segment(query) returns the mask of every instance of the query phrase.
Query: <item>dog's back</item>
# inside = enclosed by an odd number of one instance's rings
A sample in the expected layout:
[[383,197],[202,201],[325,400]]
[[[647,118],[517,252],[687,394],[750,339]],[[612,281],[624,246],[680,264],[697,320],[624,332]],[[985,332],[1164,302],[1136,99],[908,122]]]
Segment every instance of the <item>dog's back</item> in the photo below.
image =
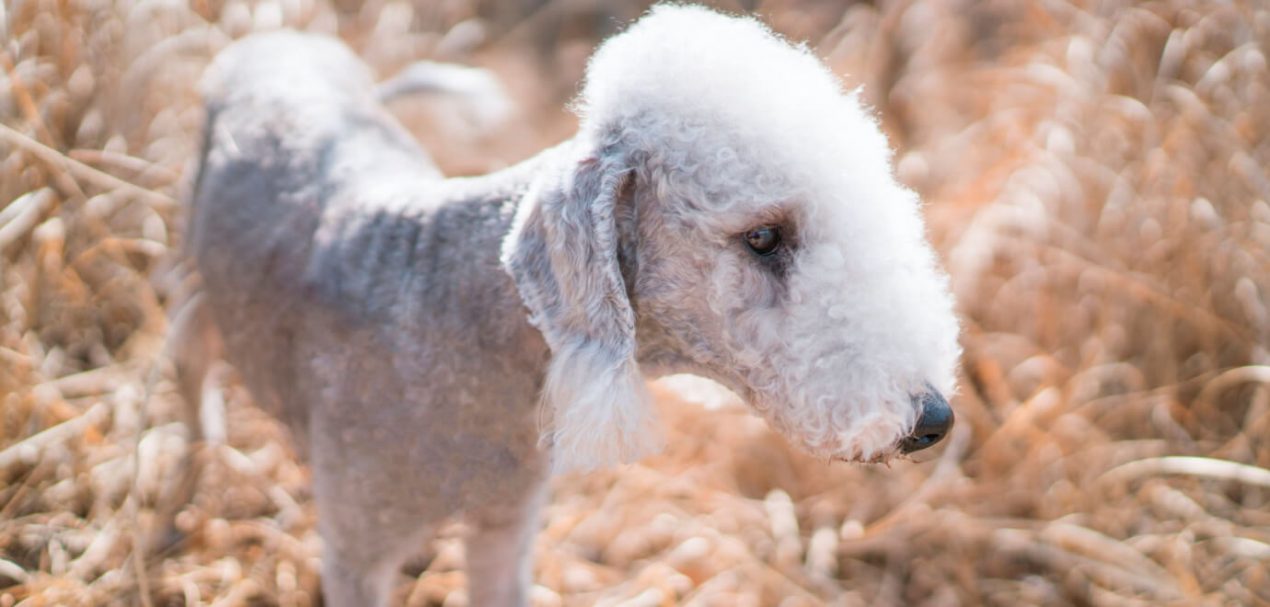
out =
[[[350,450],[383,450],[373,437],[399,431],[439,451],[464,452],[450,432],[430,440],[421,433],[462,423],[488,424],[500,414],[469,403],[506,404],[505,393],[533,392],[534,387],[485,381],[473,386],[455,384],[506,364],[538,363],[541,339],[526,322],[513,282],[499,264],[500,243],[510,224],[514,193],[523,191],[530,166],[479,179],[443,180],[425,152],[382,107],[367,68],[335,39],[284,32],[250,37],[221,52],[203,81],[208,113],[200,171],[193,191],[187,250],[201,276],[200,312],[223,338],[223,356],[239,370],[256,402],[288,423],[306,456],[321,449],[350,458]],[[333,446],[364,429],[368,437]],[[368,407],[378,416],[368,421]]]
[[[329,338],[309,331],[318,314],[327,319],[369,317],[372,307],[391,304],[366,292],[378,283],[380,260],[361,254],[419,228],[393,208],[427,199],[429,184],[439,183],[439,175],[424,151],[385,112],[376,100],[374,83],[364,65],[343,46],[330,38],[279,31],[243,39],[219,55],[202,82],[208,112],[200,168],[192,196],[187,248],[202,278],[208,311],[223,335],[226,354],[242,374],[258,403],[287,421],[302,444],[306,441],[308,411],[303,407],[306,370],[294,368],[301,347],[317,348],[307,342]],[[378,226],[352,248],[338,244],[377,215],[398,219],[401,226]]]
[[[291,287],[290,280],[301,277],[315,237],[321,238],[321,225],[335,223],[345,216],[373,212],[378,205],[405,204],[400,198],[372,195],[377,191],[414,191],[438,174],[425,153],[380,107],[374,95],[374,84],[364,66],[340,44],[327,38],[281,31],[242,40],[220,54],[202,82],[208,112],[200,170],[194,189],[188,246],[209,281],[250,281],[242,287],[263,288]],[[231,260],[237,265],[232,271],[223,266]],[[269,273],[269,284],[256,284]]]
[[[222,330],[227,353],[249,385],[258,403],[288,421],[303,444],[308,413],[291,405],[299,399],[285,392],[294,389],[294,352],[289,351],[304,320],[300,304],[312,294],[313,256],[324,225],[341,212],[331,205],[352,204],[340,191],[358,179],[373,179],[377,170],[418,177],[433,172],[425,154],[405,135],[375,114],[380,111],[373,99],[373,83],[364,66],[333,40],[290,32],[282,32],[245,38],[219,55],[202,82],[208,111],[202,153],[189,216],[187,252],[196,262],[210,316]],[[375,129],[348,129],[350,122],[380,125]],[[356,154],[356,147],[374,150],[374,154]],[[375,160],[358,167],[358,159]]]

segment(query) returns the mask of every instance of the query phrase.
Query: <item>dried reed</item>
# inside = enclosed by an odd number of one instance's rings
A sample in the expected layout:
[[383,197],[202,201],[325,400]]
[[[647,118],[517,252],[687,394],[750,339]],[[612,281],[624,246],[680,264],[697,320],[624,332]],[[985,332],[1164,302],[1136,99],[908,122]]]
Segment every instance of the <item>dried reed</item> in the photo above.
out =
[[[779,29],[812,45],[876,107],[900,149],[896,170],[927,199],[933,234],[946,257],[965,319],[965,371],[956,434],[930,461],[875,468],[828,464],[801,456],[734,401],[679,379],[655,387],[672,435],[667,453],[627,469],[559,479],[537,548],[536,605],[1270,604],[1270,100],[1270,7],[1255,1],[949,2],[913,0],[846,5],[826,0],[771,0],[757,7]],[[179,249],[181,176],[192,157],[202,114],[192,86],[209,57],[234,37],[284,25],[342,34],[383,74],[425,57],[478,62],[497,70],[521,103],[521,120],[493,134],[456,128],[443,102],[409,101],[394,108],[452,171],[496,169],[564,136],[573,125],[558,108],[574,89],[590,47],[643,4],[550,0],[531,10],[511,1],[386,3],[380,0],[195,0],[191,3],[16,0],[0,5],[0,583],[0,605],[309,605],[317,598],[319,547],[306,475],[279,428],[227,382],[228,441],[203,453],[207,471],[171,538],[159,534],[156,514],[175,490],[186,445],[161,349],[173,251]],[[406,605],[464,605],[460,525],[431,543],[398,588]]]

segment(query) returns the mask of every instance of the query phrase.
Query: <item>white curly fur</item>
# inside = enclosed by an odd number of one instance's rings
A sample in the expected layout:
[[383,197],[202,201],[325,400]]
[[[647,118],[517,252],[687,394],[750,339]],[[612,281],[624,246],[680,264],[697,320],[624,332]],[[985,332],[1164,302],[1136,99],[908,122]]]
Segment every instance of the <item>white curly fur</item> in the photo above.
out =
[[[579,138],[598,147],[616,146],[644,153],[637,175],[654,181],[657,199],[678,203],[671,211],[700,235],[731,235],[752,225],[765,214],[784,215],[797,226],[800,247],[788,280],[787,305],[754,308],[750,303],[770,296],[769,287],[742,263],[703,262],[713,266],[703,294],[714,313],[727,320],[722,328],[736,374],[703,371],[739,391],[778,428],[814,453],[854,460],[874,460],[892,454],[896,440],[911,431],[917,414],[911,397],[932,385],[947,395],[954,389],[958,329],[946,280],[925,240],[917,196],[895,182],[890,166],[890,148],[873,117],[807,49],[791,46],[754,19],[727,19],[697,7],[661,6],[600,48],[589,64],[586,85],[576,105],[583,120]],[[623,452],[617,445],[640,444],[614,415],[604,424],[573,406],[570,415],[556,420],[556,432],[590,436],[605,452],[575,452],[564,456],[585,468],[639,457],[640,451]]]

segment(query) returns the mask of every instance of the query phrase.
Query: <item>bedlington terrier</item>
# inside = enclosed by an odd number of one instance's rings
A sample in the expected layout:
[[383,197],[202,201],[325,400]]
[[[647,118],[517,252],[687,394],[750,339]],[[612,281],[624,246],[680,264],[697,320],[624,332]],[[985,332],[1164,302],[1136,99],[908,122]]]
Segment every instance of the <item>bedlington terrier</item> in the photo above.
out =
[[444,179],[415,141],[380,107],[368,69],[338,41],[297,33],[257,34],[220,53],[203,81],[208,114],[200,170],[194,188],[188,244],[203,283],[174,326],[180,385],[194,408],[208,362],[221,355],[237,368],[254,399],[287,423],[311,466],[324,550],[321,585],[328,605],[382,605],[403,560],[443,521],[460,517],[472,526],[466,556],[473,605],[525,605],[539,506],[551,471],[583,470],[636,460],[659,449],[659,431],[644,379],[670,373],[694,373],[729,386],[790,441],[823,458],[872,463],[930,446],[948,432],[953,416],[944,396],[954,389],[958,328],[945,276],[926,240],[917,196],[894,181],[887,140],[862,104],[807,49],[791,46],[754,19],[723,16],[704,8],[659,7],[602,46],[591,60],[579,101],[580,129],[574,137],[512,168],[483,177]]

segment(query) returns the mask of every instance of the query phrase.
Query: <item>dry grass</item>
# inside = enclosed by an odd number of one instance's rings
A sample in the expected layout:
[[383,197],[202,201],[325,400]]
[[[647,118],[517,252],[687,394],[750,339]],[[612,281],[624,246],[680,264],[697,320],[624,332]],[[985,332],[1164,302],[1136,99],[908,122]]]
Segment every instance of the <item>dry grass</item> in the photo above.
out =
[[[828,464],[802,457],[734,402],[706,410],[700,392],[673,382],[656,388],[673,437],[668,453],[628,469],[559,480],[537,549],[537,605],[1270,604],[1270,68],[1270,7],[1258,2],[883,2],[845,7],[826,0],[772,0],[759,8],[783,32],[807,40],[865,91],[900,148],[898,173],[926,197],[932,230],[952,272],[965,322],[965,372],[956,433],[931,461],[882,469]],[[384,74],[424,56],[475,62],[497,70],[522,103],[523,123],[484,137],[436,118],[454,109],[422,99],[399,104],[399,113],[455,172],[478,172],[504,165],[567,135],[573,124],[561,110],[595,41],[640,7],[586,0],[551,0],[533,11],[500,1],[399,4],[351,0],[221,1],[7,0],[0,8],[0,524],[0,605],[305,605],[316,599],[319,550],[306,478],[279,429],[228,383],[229,443],[209,454],[206,477],[177,521],[186,538],[166,546],[148,533],[177,476],[184,442],[160,349],[165,328],[163,267],[179,240],[181,180],[202,118],[192,86],[208,57],[236,36],[281,24],[342,33]],[[460,526],[435,540],[398,591],[404,605],[463,604]]]

